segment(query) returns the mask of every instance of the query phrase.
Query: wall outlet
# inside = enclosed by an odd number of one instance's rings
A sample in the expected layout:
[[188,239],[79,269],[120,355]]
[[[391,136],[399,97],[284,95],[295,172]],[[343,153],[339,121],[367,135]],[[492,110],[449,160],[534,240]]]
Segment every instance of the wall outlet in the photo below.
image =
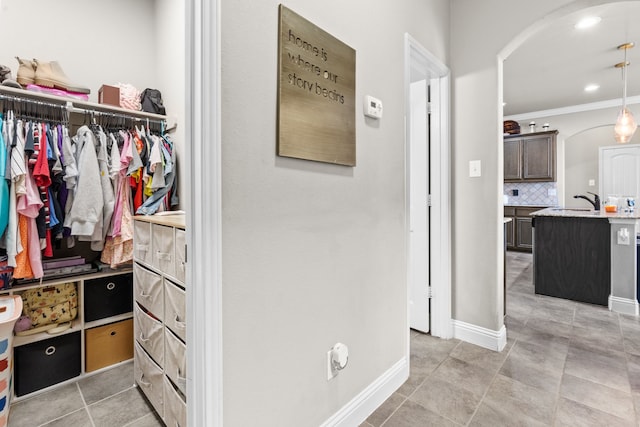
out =
[[349,357],[349,352],[348,347],[344,344],[340,343],[336,343],[327,353],[327,379],[330,380],[336,376],[339,372],[347,366]]
[[617,236],[617,241],[618,245],[630,245],[630,238],[629,229],[627,228],[622,228],[618,231]]
[[548,196],[556,196],[557,194],[557,189],[555,188],[549,188],[548,191]]
[[512,191],[512,195],[514,196],[518,196],[519,194],[519,190],[517,189],[513,189]]
[[595,185],[595,179],[589,179],[588,182],[588,186],[594,187]]
[[332,379],[338,374],[338,370],[333,367],[332,360],[332,350],[327,351],[327,380],[331,380]]

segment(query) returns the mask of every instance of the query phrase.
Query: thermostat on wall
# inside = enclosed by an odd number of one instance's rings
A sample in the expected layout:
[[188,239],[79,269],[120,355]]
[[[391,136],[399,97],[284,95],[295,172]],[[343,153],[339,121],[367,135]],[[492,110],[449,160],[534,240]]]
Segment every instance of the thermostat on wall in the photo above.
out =
[[364,114],[369,117],[378,119],[382,117],[383,109],[382,103],[380,100],[368,95],[364,97]]

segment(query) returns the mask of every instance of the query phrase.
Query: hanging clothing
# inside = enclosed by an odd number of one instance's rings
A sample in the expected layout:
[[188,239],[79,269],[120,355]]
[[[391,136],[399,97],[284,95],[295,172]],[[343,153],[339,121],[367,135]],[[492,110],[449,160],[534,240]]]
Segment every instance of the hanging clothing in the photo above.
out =
[[153,173],[152,178],[151,190],[156,191],[166,186],[165,175],[165,167],[164,156],[162,150],[162,146],[163,144],[161,138],[152,135],[151,140],[153,145],[152,146],[149,163],[150,167],[150,172]]
[[25,183],[26,193],[17,197],[17,212],[31,218],[35,218],[39,216],[40,210],[44,204],[41,199],[34,177],[30,174],[25,177]]
[[128,132],[120,131],[120,135],[123,139],[123,146],[120,152],[120,161],[119,182],[116,200],[112,222],[112,236],[119,236],[121,232],[122,219],[123,213],[123,203],[129,203],[130,194],[130,190],[125,192],[125,187],[128,186],[127,172],[130,164],[133,158],[130,136]]
[[32,278],[33,274],[29,257],[28,250],[29,241],[28,236],[29,225],[28,224],[29,218],[18,213],[18,226],[20,239],[23,244],[23,248],[16,256],[16,265],[14,266],[13,277],[18,279],[23,278]]
[[14,278],[43,278],[42,257],[54,257],[64,238],[68,236],[67,249],[72,248],[76,241],[89,241],[91,250],[101,252],[100,259],[114,267],[133,261],[133,212],[137,209],[151,211],[163,208],[172,194],[175,183],[173,148],[170,142],[154,135],[144,127],[107,134],[98,125],[82,126],[71,136],[66,125],[37,122],[6,112],[0,115],[0,234],[6,247],[9,265],[15,267]]
[[11,179],[11,158],[10,154],[12,149],[12,144],[11,121],[13,116],[13,112],[9,111],[5,116],[5,121],[3,125],[2,131],[5,143],[6,153],[5,174],[5,178],[9,180]]
[[22,251],[22,247],[18,231],[17,200],[15,189],[15,185],[11,185],[9,193],[9,218],[5,236],[6,238],[6,247],[8,260],[7,261],[9,267],[16,267],[16,257],[18,253]]
[[3,235],[8,225],[9,211],[9,187],[6,174],[6,160],[7,154],[5,142],[3,134],[4,133],[3,122],[3,115],[0,113],[0,235]]
[[95,251],[99,251],[103,250],[105,238],[108,232],[114,210],[115,202],[115,197],[109,173],[109,164],[107,150],[107,135],[101,130],[98,134],[98,154],[97,156],[99,169],[101,190],[103,201],[102,221],[98,221],[92,237],[91,249]]
[[[39,131],[39,137],[36,143],[34,141],[37,151],[37,156],[33,168],[33,174],[36,184],[40,187],[49,187],[51,184],[51,179],[49,170],[47,150],[48,152],[48,145],[47,141],[48,139],[44,123],[43,125],[38,125]],[[30,160],[30,164],[33,158],[33,156]],[[35,158],[36,153],[34,153]]]
[[[159,208],[162,203],[164,198],[172,189],[174,184],[175,178],[175,170],[171,170],[173,171],[166,177],[166,181],[168,185],[161,189],[154,192],[152,196],[150,197],[135,211],[137,215],[151,215],[157,212]],[[175,151],[172,151],[172,162],[175,162]]]
[[[112,180],[119,175],[120,169],[120,154],[117,140],[113,133],[109,133],[109,138],[111,142],[110,160],[109,167],[109,174]],[[115,185],[114,188],[118,188]]]
[[101,261],[108,264],[114,269],[123,264],[133,261],[133,217],[131,213],[129,201],[131,197],[130,191],[130,187],[125,180],[121,180],[121,187],[119,204],[122,208],[120,233],[116,236],[109,236],[106,240],[104,249],[101,256]]
[[11,162],[11,178],[15,187],[16,194],[25,194],[25,179],[27,167],[24,148],[25,146],[25,134],[24,123],[20,120],[14,121],[12,139]]
[[96,142],[95,137],[89,127],[83,125],[73,138],[78,156],[78,174],[73,203],[68,215],[65,220],[65,226],[71,229],[71,234],[78,236],[92,236],[98,222],[103,220],[103,213],[104,201],[102,193],[100,177],[100,169],[96,153]]

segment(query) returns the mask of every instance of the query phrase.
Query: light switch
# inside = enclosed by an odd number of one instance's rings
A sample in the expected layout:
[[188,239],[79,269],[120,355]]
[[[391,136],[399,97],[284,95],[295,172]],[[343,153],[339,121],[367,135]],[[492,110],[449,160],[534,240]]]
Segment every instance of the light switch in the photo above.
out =
[[479,160],[473,160],[469,162],[469,177],[480,177],[481,175],[481,161]]
[[592,186],[591,187],[595,186],[595,179],[589,179],[588,182],[588,186]]

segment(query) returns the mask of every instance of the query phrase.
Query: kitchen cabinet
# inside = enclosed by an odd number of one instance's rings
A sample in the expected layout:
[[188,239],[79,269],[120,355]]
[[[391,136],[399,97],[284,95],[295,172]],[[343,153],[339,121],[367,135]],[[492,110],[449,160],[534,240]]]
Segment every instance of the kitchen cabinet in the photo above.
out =
[[533,233],[531,213],[545,208],[545,206],[504,206],[504,217],[512,219],[512,221],[506,224],[506,241],[507,249],[526,252],[531,252],[533,247]]
[[533,182],[556,181],[556,136],[558,131],[550,131],[524,134],[508,135],[504,137],[504,166],[503,173],[505,182]]
[[607,217],[595,215],[590,217],[556,216],[536,216],[535,229],[536,246],[533,256],[535,293],[593,304],[607,306],[611,288],[611,241],[610,224]]
[[506,245],[507,249],[513,249],[515,245],[515,207],[505,206],[504,209],[504,218],[510,221],[505,223],[505,233]]

